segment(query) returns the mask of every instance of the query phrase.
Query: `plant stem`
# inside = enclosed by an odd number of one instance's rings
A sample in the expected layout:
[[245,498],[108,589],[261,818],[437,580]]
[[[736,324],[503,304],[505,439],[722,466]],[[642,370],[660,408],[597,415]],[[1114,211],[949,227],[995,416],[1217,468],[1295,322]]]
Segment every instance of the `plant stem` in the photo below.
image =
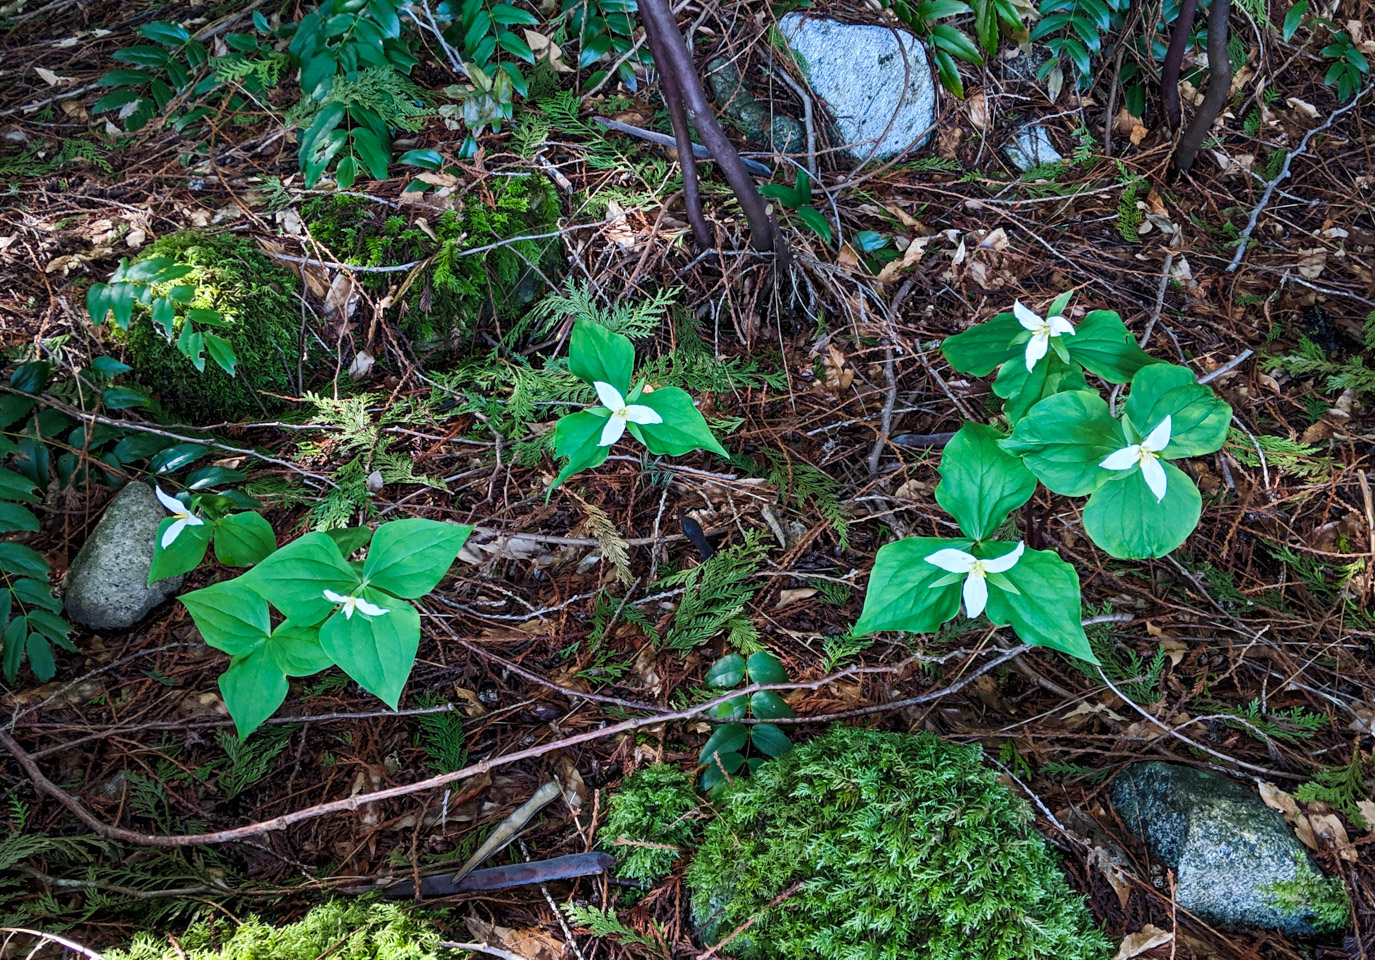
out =
[[1181,110],[1178,88],[1183,58],[1194,20],[1197,0],[1183,0],[1176,20],[1162,70],[1161,80],[1162,90],[1162,103],[1168,128],[1172,130],[1177,129],[1181,121]]
[[1232,68],[1228,48],[1228,22],[1231,0],[1213,0],[1209,13],[1207,32],[1209,77],[1203,100],[1181,137],[1174,159],[1174,166],[1182,173],[1188,173],[1214,122],[1223,110],[1231,88]]

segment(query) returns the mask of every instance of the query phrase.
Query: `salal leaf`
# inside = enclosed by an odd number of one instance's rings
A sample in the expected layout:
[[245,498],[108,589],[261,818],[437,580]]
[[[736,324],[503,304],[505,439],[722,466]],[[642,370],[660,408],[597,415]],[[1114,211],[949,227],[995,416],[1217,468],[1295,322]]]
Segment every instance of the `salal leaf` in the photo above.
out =
[[1097,663],[1082,626],[1082,606],[1079,580],[1075,568],[1050,551],[1026,550],[1013,567],[1001,576],[1015,587],[1016,592],[1008,591],[990,581],[986,615],[997,625],[1010,625],[1021,640],[1027,644],[1050,647],[1090,662]]
[[384,616],[370,617],[357,611],[349,618],[341,610],[329,618],[320,629],[320,643],[330,658],[364,688],[395,709],[414,662],[420,638],[420,624],[418,612],[409,603],[366,588],[362,593],[363,599],[389,610]]
[[1159,502],[1147,485],[1139,467],[1122,473],[1126,475],[1103,484],[1088,500],[1083,514],[1084,530],[1097,545],[1113,556],[1122,559],[1143,559],[1164,556],[1181,545],[1197,525],[1201,512],[1201,496],[1195,485],[1185,473],[1171,463],[1161,462],[1166,478],[1166,496]]
[[159,580],[184,574],[198,566],[204,557],[211,538],[212,525],[206,524],[184,526],[170,545],[164,549],[162,543],[164,534],[178,519],[168,516],[161,521],[157,530],[154,554],[150,568],[148,581],[150,585]]
[[663,418],[663,422],[656,424],[626,424],[629,430],[654,455],[678,456],[700,448],[724,456],[728,455],[712,433],[702,415],[686,392],[677,387],[663,387],[643,394],[635,401],[654,410]]
[[270,612],[264,598],[239,579],[224,581],[183,595],[179,599],[187,609],[206,643],[215,648],[232,655],[245,655],[260,647],[271,633]]
[[1089,391],[1073,391],[1053,395],[1041,401],[1017,424],[1010,437],[999,442],[1004,450],[1023,459],[1024,463],[1047,488],[1062,495],[1081,496],[1092,493],[1111,473],[1098,466],[1106,456],[1125,445],[1118,423],[1111,417],[1107,404],[1097,393]]
[[215,525],[214,542],[214,552],[220,563],[234,567],[247,567],[265,560],[276,548],[275,534],[269,522],[259,514],[252,512],[245,512],[224,517]]
[[1146,435],[1168,415],[1172,418],[1170,442],[1162,455],[1169,459],[1204,455],[1220,449],[1226,438],[1232,414],[1230,406],[1215,396],[1210,388],[1197,383],[1192,372],[1184,367],[1161,363],[1142,368],[1132,379],[1131,391],[1124,405],[1124,419],[1136,435],[1133,440]]
[[352,595],[360,582],[359,575],[343,560],[333,539],[323,532],[311,532],[277,550],[238,579],[259,593],[290,619],[303,623],[320,623],[334,610],[336,605],[323,596],[326,589],[345,595]]
[[550,488],[550,492],[576,473],[599,466],[609,455],[610,447],[599,446],[598,440],[610,414],[604,407],[570,414],[560,418],[555,427],[555,454],[569,460]]
[[947,571],[927,562],[925,558],[946,547],[970,552],[973,541],[933,538],[909,538],[884,545],[878,552],[865,597],[864,608],[853,632],[859,636],[879,631],[931,632],[956,615],[961,603],[961,582],[952,582],[934,586],[935,582],[946,578]]
[[747,664],[748,677],[751,683],[768,684],[788,683],[789,678],[786,670],[778,659],[766,651],[759,651],[750,655]]
[[279,625],[267,640],[266,646],[277,665],[287,677],[309,676],[330,666],[333,662],[328,653],[324,650],[319,638],[320,628],[315,625],[303,625],[288,620]]
[[1026,503],[1036,489],[1036,478],[1022,463],[1020,459],[1004,451],[998,444],[1004,436],[992,427],[967,421],[945,447],[939,469],[942,478],[935,491],[937,503],[954,517],[965,535],[975,541],[989,537],[1012,511]]
[[718,726],[703,746],[700,756],[702,762],[710,762],[713,754],[725,754],[738,752],[743,749],[749,737],[748,731],[745,725],[738,723],[732,722]]
[[752,726],[750,739],[753,746],[760,751],[770,757],[778,757],[790,752],[793,747],[792,742],[780,728],[773,724],[767,723],[759,723]]
[[286,677],[266,648],[260,647],[250,653],[234,656],[228,668],[220,675],[218,683],[225,705],[233,719],[241,741],[249,735],[275,712],[285,700],[288,690],[288,683]]
[[605,382],[616,388],[623,396],[629,392],[634,362],[634,349],[629,339],[621,334],[614,333],[591,321],[579,320],[574,325],[570,339],[569,366],[573,374],[588,383]]
[[[993,385],[994,393],[1006,400],[1004,414],[1010,423],[1017,424],[1032,407],[1046,397],[1069,391],[1084,390],[1087,385],[1080,367],[1061,358],[1057,350],[1052,349],[1036,363],[1030,372],[1025,369],[1025,337],[1018,345],[1017,355],[1003,364]],[[1052,338],[1051,347],[1062,346],[1067,337]]]
[[717,660],[709,669],[705,679],[708,686],[721,689],[728,689],[738,685],[744,680],[746,669],[746,660],[741,654],[729,654]]
[[1127,383],[1139,369],[1158,361],[1139,348],[1117,313],[1112,311],[1096,310],[1088,313],[1077,327],[1074,335],[1062,338],[1072,359],[1093,374],[1113,383]]
[[790,718],[796,715],[783,698],[773,691],[759,691],[749,696],[749,708],[752,715],[757,718],[764,719]]
[[373,536],[363,570],[363,579],[370,585],[399,597],[418,598],[432,591],[451,566],[473,527],[419,518],[409,518],[382,524]]
[[[1011,312],[996,315],[990,320],[948,338],[942,344],[942,351],[951,366],[958,371],[980,377],[988,375],[1001,364],[1014,356],[1012,344],[1013,339],[1025,332]],[[1021,350],[1014,352],[1019,356],[1023,354]]]

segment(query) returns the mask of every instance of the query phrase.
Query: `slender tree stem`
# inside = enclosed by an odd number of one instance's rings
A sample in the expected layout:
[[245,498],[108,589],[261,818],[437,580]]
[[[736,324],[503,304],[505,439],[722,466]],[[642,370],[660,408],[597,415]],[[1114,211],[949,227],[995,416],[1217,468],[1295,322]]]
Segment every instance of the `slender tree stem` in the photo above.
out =
[[1207,32],[1209,77],[1202,104],[1198,107],[1181,137],[1174,158],[1174,166],[1182,173],[1189,173],[1199,150],[1207,139],[1213,124],[1222,112],[1231,89],[1232,69],[1228,46],[1228,22],[1231,0],[1213,0],[1209,13]]
[[1168,127],[1172,131],[1178,128],[1182,119],[1178,88],[1183,59],[1194,20],[1197,0],[1183,0],[1171,37],[1162,71],[1162,103]]
[[646,39],[660,73],[664,100],[668,110],[680,164],[683,174],[685,206],[695,241],[699,248],[708,249],[712,247],[712,235],[702,208],[698,172],[686,113],[675,75],[667,66],[669,59],[663,48],[663,38],[646,27]]

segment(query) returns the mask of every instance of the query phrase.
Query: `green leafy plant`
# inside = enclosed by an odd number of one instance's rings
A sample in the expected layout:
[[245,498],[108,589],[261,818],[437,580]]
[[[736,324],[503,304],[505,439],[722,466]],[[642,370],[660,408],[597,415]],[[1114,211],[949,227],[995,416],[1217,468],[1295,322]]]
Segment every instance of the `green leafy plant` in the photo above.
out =
[[1181,545],[1196,526],[1201,512],[1201,497],[1191,478],[1168,461],[1215,452],[1225,443],[1232,410],[1186,368],[1154,363],[1135,373],[1121,419],[1113,417],[1106,402],[1096,393],[1078,389],[1050,396],[1036,404],[999,446],[1018,456],[1047,488],[1061,495],[1090,497],[1084,511],[1084,528],[1094,542],[1116,558],[1135,559],[1163,556]]
[[1087,85],[1093,75],[1091,58],[1102,51],[1104,35],[1121,28],[1131,0],[1040,0],[1038,7],[1039,18],[1030,33],[1030,41],[1045,40],[1047,47],[1055,56],[1040,68],[1039,75],[1042,80],[1066,58],[1072,64],[1082,85]]
[[[288,691],[287,678],[309,676],[333,664],[395,710],[417,653],[420,636],[419,613],[410,602],[430,592],[444,576],[473,528],[412,517],[383,524],[374,533],[366,528],[309,533],[278,550],[241,576],[181,596],[206,643],[233,657],[218,684],[241,737],[246,737],[283,704]],[[365,560],[349,561],[351,555],[368,546]],[[272,609],[283,617],[274,627]]]
[[[623,61],[616,68],[618,78],[633,92],[638,85],[634,68],[651,62],[650,54],[644,48],[634,51],[635,25],[631,15],[637,11],[637,0],[562,0],[562,12],[569,17],[569,25],[577,36],[579,45],[579,68],[586,69],[606,60]],[[586,87],[596,87],[607,75],[609,70],[598,67],[587,78]]]
[[[67,636],[72,627],[59,615],[63,603],[54,597],[48,583],[49,565],[43,556],[33,549],[11,540],[0,541],[0,643],[3,647],[0,664],[5,680],[13,685],[26,658],[36,679],[45,682],[53,678],[56,669],[52,644],[74,653],[76,649]],[[37,517],[23,503],[38,501],[37,486],[33,481],[8,470],[0,470],[0,534],[39,531]],[[8,439],[0,438],[0,452],[13,453],[18,448]]]
[[748,605],[758,591],[760,582],[754,578],[764,560],[767,548],[759,531],[750,531],[742,542],[722,548],[698,565],[661,577],[652,588],[657,591],[681,588],[682,598],[658,645],[665,649],[685,652],[724,634],[724,642],[747,653],[761,649],[759,631],[749,616]]
[[611,448],[627,431],[655,456],[679,456],[699,448],[728,456],[685,391],[674,386],[649,390],[644,382],[631,389],[635,352],[629,339],[584,319],[574,323],[570,341],[569,369],[577,378],[594,387],[602,406],[563,416],[555,426],[555,452],[568,461],[551,487],[551,491],[577,472],[599,466],[608,457]]
[[[712,791],[730,782],[732,775],[746,771],[753,772],[770,759],[787,754],[793,747],[792,741],[777,725],[766,721],[796,716],[785,700],[773,691],[763,690],[737,697],[715,708],[715,717],[729,721],[718,726],[702,747],[698,763],[704,766],[701,785],[704,790]],[[747,657],[733,653],[718,659],[708,671],[706,679],[709,688],[728,689],[744,684],[770,684],[787,683],[790,678],[780,661],[768,652],[758,651]],[[751,724],[738,722],[748,717],[761,721]],[[751,747],[758,755],[747,756]]]
[[606,821],[599,831],[601,847],[618,858],[615,870],[617,876],[647,885],[656,883],[672,869],[676,861],[689,850],[700,832],[699,819],[696,815],[700,802],[689,778],[681,769],[665,764],[655,764],[638,771],[627,778],[608,800]]
[[1321,54],[1332,61],[1324,77],[1324,83],[1336,87],[1339,98],[1345,101],[1354,97],[1370,71],[1369,59],[1361,52],[1348,31],[1340,30],[1334,33],[1332,42],[1322,48]]
[[[155,490],[158,501],[172,514],[160,523],[149,575],[149,583],[186,573],[199,565],[212,541],[216,558],[222,564],[233,567],[249,567],[264,559],[276,549],[275,535],[270,524],[258,513],[251,510],[235,513],[228,512],[243,503],[239,498],[210,493],[186,493],[185,500],[166,494],[159,485]],[[209,483],[214,480],[206,479],[198,482]]]
[[957,615],[962,604],[967,618],[986,613],[993,624],[1009,625],[1025,643],[1051,647],[1091,662],[1097,662],[1082,626],[1082,608],[1077,571],[1051,551],[1026,549],[1024,542],[1011,543],[992,539],[1010,512],[1025,504],[1036,488],[1036,479],[1020,460],[1001,449],[1002,435],[992,427],[967,422],[945,448],[939,469],[942,478],[936,489],[936,501],[955,518],[965,539],[909,538],[882,546],[877,556],[863,610],[853,632],[861,635],[882,630],[931,632]]
[[[898,18],[924,40],[931,49],[938,76],[943,86],[957,97],[963,97],[963,86],[955,60],[959,59],[975,65],[983,65],[985,55],[992,57],[996,52],[1000,34],[1025,37],[1021,10],[1015,0],[971,0],[970,4],[957,0],[890,0],[883,0],[883,6],[890,6]],[[953,24],[937,22],[973,13],[974,39]]]
[[812,205],[813,197],[810,179],[806,171],[799,168],[796,173],[794,186],[790,188],[779,184],[766,184],[760,187],[759,191],[762,196],[778,201],[784,208],[795,212],[799,220],[828,244],[833,241],[833,231],[825,216]]

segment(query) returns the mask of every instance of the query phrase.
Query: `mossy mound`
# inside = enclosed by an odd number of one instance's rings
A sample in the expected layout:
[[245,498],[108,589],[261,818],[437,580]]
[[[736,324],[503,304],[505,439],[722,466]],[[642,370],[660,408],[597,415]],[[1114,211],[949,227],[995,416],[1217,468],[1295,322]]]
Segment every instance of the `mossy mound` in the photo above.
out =
[[607,820],[599,832],[603,849],[619,858],[615,869],[617,876],[652,885],[669,872],[682,853],[689,848],[699,831],[699,824],[693,813],[701,803],[689,777],[682,770],[666,764],[657,764],[638,771],[626,780],[608,801]]
[[688,872],[694,914],[704,937],[714,943],[753,919],[753,925],[723,950],[741,958],[804,960],[906,960],[913,957],[945,960],[1106,960],[1113,952],[1079,895],[1072,891],[1041,837],[1032,829],[1030,807],[999,784],[974,748],[947,743],[931,735],[891,734],[840,726],[764,766],[727,792]]
[[[557,236],[508,243],[472,256],[464,253],[514,238],[556,232],[561,211],[555,189],[541,174],[525,176],[495,176],[460,200],[459,207],[419,222],[425,208],[404,215],[363,197],[326,196],[307,203],[303,212],[312,236],[341,262],[364,266],[390,266],[433,258],[432,262],[410,282],[396,304],[400,327],[422,354],[460,348],[480,317],[514,318],[540,295],[548,280],[556,282],[562,267],[561,242]],[[380,297],[392,291],[406,276],[398,273],[361,273],[357,278],[364,288]]]
[[178,937],[175,947],[166,937],[147,933],[138,934],[127,949],[105,952],[106,960],[316,960],[326,956],[333,960],[439,960],[453,955],[437,946],[443,938],[434,926],[392,904],[334,901],[312,908],[301,921],[276,928],[251,915],[237,929],[223,922],[194,924]]
[[202,424],[262,416],[282,406],[273,396],[293,395],[301,317],[295,294],[299,280],[244,238],[187,231],[165,236],[144,249],[139,260],[165,256],[196,269],[175,283],[194,287],[195,295],[189,306],[217,310],[227,326],[214,331],[230,340],[239,362],[232,378],[209,359],[201,372],[157,328],[146,311],[137,314],[127,334],[120,334],[126,345],[126,359],[139,381],[151,389],[171,418]]

